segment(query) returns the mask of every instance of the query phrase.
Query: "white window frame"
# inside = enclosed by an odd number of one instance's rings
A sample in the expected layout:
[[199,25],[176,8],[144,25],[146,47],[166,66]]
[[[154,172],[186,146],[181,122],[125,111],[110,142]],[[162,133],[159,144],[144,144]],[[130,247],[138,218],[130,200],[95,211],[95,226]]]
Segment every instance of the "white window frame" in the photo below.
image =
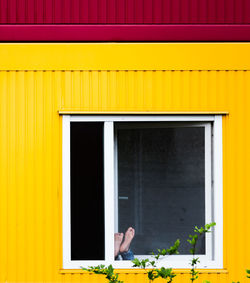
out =
[[[223,268],[223,182],[222,178],[223,174],[222,161],[222,115],[63,115],[62,140],[62,174],[63,196],[63,269],[78,269],[82,266],[87,267],[102,264],[107,265],[111,264],[116,268],[132,268],[132,261],[114,261],[114,254],[115,211],[117,205],[116,196],[116,176],[115,143],[114,122],[179,122],[189,122],[191,126],[205,126],[205,201],[206,223],[213,221],[217,223],[212,233],[206,235],[206,255],[196,255],[201,259],[198,268]],[[70,122],[104,122],[104,196],[105,218],[105,260],[97,260],[85,261],[71,260],[70,212]],[[174,255],[162,259],[157,262],[158,267],[162,266],[176,268],[190,268],[191,255]],[[138,256],[134,256],[139,258],[148,256]]]

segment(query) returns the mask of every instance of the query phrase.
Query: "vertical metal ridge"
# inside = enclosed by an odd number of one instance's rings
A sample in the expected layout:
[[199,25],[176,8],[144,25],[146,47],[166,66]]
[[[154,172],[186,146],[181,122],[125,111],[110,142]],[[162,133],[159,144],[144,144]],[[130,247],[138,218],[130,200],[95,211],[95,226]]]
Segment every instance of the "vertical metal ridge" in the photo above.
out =
[[118,1],[110,0],[75,0],[71,1],[67,0],[0,0],[0,23],[5,24],[52,24],[54,23],[75,24],[168,24],[249,24],[250,23],[249,0],[217,0],[219,1],[212,0],[208,1],[204,0],[199,1],[195,0],[177,0],[173,1],[167,0],[164,1],[160,0],[122,0]]
[[0,282],[7,282],[7,268],[8,264],[7,259],[8,251],[7,253],[8,239],[8,232],[7,228],[8,224],[7,220],[8,214],[8,200],[7,191],[8,185],[7,187],[8,180],[7,182],[8,166],[8,143],[7,139],[8,133],[8,124],[9,120],[7,117],[8,113],[7,108],[7,100],[8,96],[6,94],[8,89],[6,72],[0,72],[0,97],[1,101],[0,108],[1,117],[0,122],[0,156],[1,154],[0,163],[0,195],[1,193],[0,200],[0,231],[1,229],[0,238],[0,250],[1,248],[0,261],[1,268],[0,277]]
[[19,73],[14,72],[15,76],[16,89],[19,90],[19,95],[17,95],[17,91],[15,91],[15,98],[16,108],[15,112],[16,134],[16,154],[15,152],[16,181],[18,185],[16,187],[16,200],[17,198],[16,207],[16,224],[17,222],[16,228],[17,242],[16,246],[17,270],[17,274],[20,279],[25,282],[25,267],[22,265],[26,258],[25,251],[25,237],[26,239],[25,230],[25,221],[26,217],[25,206],[26,204],[25,193],[22,188],[25,188],[25,181],[24,183],[25,175],[25,137],[25,119],[20,119],[22,113],[25,113],[24,84],[24,71],[17,72]]
[[[245,115],[247,116],[250,103],[250,99],[249,95],[250,91],[250,77],[249,72],[244,72],[244,85],[245,101],[244,110],[246,114]],[[245,241],[246,242],[248,242],[248,236],[250,232],[250,228],[249,224],[250,214],[249,208],[247,203],[245,203],[244,212],[246,219],[248,219],[247,224],[247,226],[245,222],[244,224],[245,234],[244,233]],[[245,199],[249,199],[250,195],[249,187],[250,185],[250,181],[247,175],[250,169],[250,167],[249,163],[246,158],[245,161],[245,175],[246,179],[245,190]],[[245,131],[246,136],[245,141],[245,147],[244,147],[246,151],[245,153],[247,157],[250,156],[250,150],[249,146],[250,142],[250,131],[246,130],[248,131]],[[248,254],[250,254],[250,247],[248,246],[247,246],[244,253],[244,261],[243,265],[246,266],[249,264]],[[245,127],[247,130],[249,126],[248,123],[248,117],[245,117]]]
[[8,119],[10,122],[8,126],[8,145],[9,149],[8,154],[8,171],[7,175],[8,181],[7,188],[8,186],[7,203],[8,209],[7,222],[8,240],[7,242],[8,248],[7,260],[8,264],[7,269],[7,273],[8,279],[12,281],[16,281],[17,277],[17,255],[16,251],[17,247],[17,233],[16,229],[17,223],[17,214],[16,205],[17,201],[16,196],[16,168],[15,164],[16,146],[16,134],[15,132],[16,128],[15,109],[16,111],[15,96],[15,86],[16,88],[15,79],[15,73],[10,71],[7,75],[8,85]]
[[[235,166],[235,179],[234,183],[235,187],[235,201],[234,205],[233,210],[235,214],[235,222],[234,238],[237,243],[244,243],[245,225],[245,220],[242,216],[244,211],[245,202],[244,204],[245,194],[245,181],[244,174],[247,172],[241,168],[243,167],[246,168],[245,163],[246,161],[244,157],[246,153],[245,148],[245,136],[244,129],[246,129],[245,119],[246,111],[244,114],[245,102],[242,106],[242,102],[245,97],[243,81],[243,76],[244,72],[238,71],[236,74],[236,84],[235,88],[238,92],[242,94],[241,100],[237,99],[234,106],[235,110],[234,129],[235,148],[237,148],[237,152],[234,156],[235,164],[241,164],[241,166]],[[236,245],[234,247],[234,254],[239,258],[234,262],[235,270],[235,279],[237,276],[237,270],[240,270],[244,264],[243,260],[245,249],[245,247]],[[240,276],[238,280],[242,281],[244,276]],[[244,231],[243,233],[239,233],[239,231]]]
[[[245,190],[245,183],[244,178],[245,170],[240,169],[237,165],[236,177],[237,181],[235,182],[237,187],[242,189],[237,189],[237,202],[235,203],[235,207],[237,220],[235,235],[238,242],[244,242],[244,233],[237,233],[236,231],[245,231],[244,225],[245,227],[245,219],[240,215],[243,215],[245,203],[244,202],[245,194],[244,196]],[[237,143],[238,153],[235,160],[237,164],[241,163],[245,168],[245,158],[244,160],[245,152],[245,136],[244,132],[245,126],[245,115],[244,111],[243,111],[245,107],[239,102],[241,101],[237,99],[235,107],[238,114],[237,117],[237,133],[236,131],[237,139]],[[243,72],[238,70],[237,75],[237,91],[242,94],[242,101],[245,97],[243,90],[244,89],[243,82]],[[245,249],[243,246],[238,247],[236,252],[240,259],[235,263],[235,268],[239,270],[244,265],[243,261],[244,261],[243,257]],[[240,276],[239,280],[243,281],[243,276]]]
[[32,264],[34,256],[33,255],[33,247],[32,243],[34,230],[29,227],[34,227],[34,206],[33,197],[34,179],[33,168],[34,170],[33,161],[34,127],[35,126],[34,119],[34,72],[26,72],[25,75],[26,78],[24,82],[25,92],[26,116],[26,172],[25,176],[26,180],[26,187],[25,189],[27,201],[26,208],[26,244],[26,254],[27,256],[25,264],[26,270],[26,281],[34,281],[34,272]]
[[250,11],[250,1],[244,1],[244,10],[243,8],[244,14],[244,20],[243,22],[245,23],[250,21],[250,13],[247,11]]
[[[228,96],[228,101],[230,109],[231,114],[229,118],[230,118],[230,126],[228,140],[228,150],[231,150],[233,148],[237,148],[237,139],[235,136],[237,132],[237,118],[235,117],[236,113],[235,111],[236,109],[233,105],[235,106],[236,101],[234,100],[234,96],[237,91],[236,83],[237,83],[235,74],[232,72],[230,72],[228,78],[228,85],[229,89]],[[224,235],[227,235],[227,233],[231,233],[230,238],[227,243],[233,242],[237,242],[236,228],[237,226],[237,214],[234,208],[237,204],[237,189],[233,189],[232,191],[227,191],[228,187],[224,187],[224,196],[228,195],[228,207],[227,205],[228,210],[225,212],[228,217],[227,222],[234,223],[235,227],[232,231],[229,227],[224,226],[225,230]],[[228,266],[235,266],[230,273],[230,278],[235,278],[237,263],[234,259],[237,258],[238,254],[234,246],[229,248],[231,249],[227,249],[227,260]],[[232,175],[232,171],[234,176],[231,180],[229,188],[232,186],[232,188],[237,188],[237,181],[235,169],[234,165],[236,161],[237,152],[233,151],[230,155],[230,162],[226,165],[228,166],[228,170]],[[228,152],[224,153],[228,155]]]
[[[88,111],[169,111],[175,110],[192,111],[206,111],[227,110],[231,113],[223,119],[224,203],[224,265],[230,274],[201,274],[199,279],[214,282],[229,282],[237,280],[243,281],[244,270],[249,262],[250,248],[246,245],[249,226],[250,213],[248,207],[250,181],[248,177],[250,152],[249,144],[250,138],[248,109],[250,102],[250,72],[240,71],[74,71],[35,71],[1,72],[0,77],[1,116],[0,125],[0,230],[0,261],[1,267],[0,282],[96,282],[100,280],[99,276],[86,274],[59,274],[62,258],[61,233],[61,118],[57,112],[59,108]],[[125,273],[120,277],[126,282],[146,282],[145,274]],[[177,274],[176,283],[189,280],[189,274]]]
[[37,148],[37,155],[34,161],[35,177],[35,194],[34,198],[35,208],[35,237],[34,241],[35,249],[35,255],[38,260],[38,264],[35,268],[36,273],[35,274],[36,281],[44,281],[44,254],[45,250],[44,235],[44,175],[44,107],[43,94],[44,88],[43,75],[43,71],[37,71],[35,74],[35,114],[36,130],[35,141]]

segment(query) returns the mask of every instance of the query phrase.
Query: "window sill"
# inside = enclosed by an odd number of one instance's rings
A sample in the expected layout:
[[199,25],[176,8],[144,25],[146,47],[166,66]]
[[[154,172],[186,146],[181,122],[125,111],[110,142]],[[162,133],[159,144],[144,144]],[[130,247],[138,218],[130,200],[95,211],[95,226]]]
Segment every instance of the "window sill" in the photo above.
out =
[[[201,274],[228,274],[228,270],[226,269],[197,269],[197,271]],[[137,269],[116,269],[116,272],[122,274],[126,273],[127,274],[131,273],[132,274],[146,274],[146,272],[145,270]],[[61,274],[86,274],[89,272],[79,269],[60,269],[59,272]],[[186,274],[190,273],[190,269],[173,269],[176,274]]]

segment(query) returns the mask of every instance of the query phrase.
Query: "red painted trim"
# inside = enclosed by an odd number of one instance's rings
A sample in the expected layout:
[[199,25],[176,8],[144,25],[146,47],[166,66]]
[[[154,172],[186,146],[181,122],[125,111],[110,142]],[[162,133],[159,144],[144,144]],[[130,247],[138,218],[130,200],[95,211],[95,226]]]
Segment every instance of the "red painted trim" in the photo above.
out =
[[53,42],[104,42],[121,42],[125,41],[138,42],[157,41],[161,42],[166,41],[213,41],[250,41],[250,25],[0,25],[0,41],[3,42]]
[[250,24],[250,0],[0,0],[0,24]]

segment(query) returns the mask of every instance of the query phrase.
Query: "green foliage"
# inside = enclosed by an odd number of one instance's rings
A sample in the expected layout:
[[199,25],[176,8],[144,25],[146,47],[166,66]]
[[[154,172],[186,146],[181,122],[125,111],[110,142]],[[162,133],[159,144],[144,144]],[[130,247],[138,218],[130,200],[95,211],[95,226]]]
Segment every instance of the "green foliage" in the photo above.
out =
[[198,273],[199,275],[198,271],[195,270],[195,268],[191,268],[190,272],[191,276],[190,280],[192,281],[190,282],[196,281],[194,280],[198,279]]
[[246,277],[249,278],[250,278],[250,269],[246,269],[246,273],[247,273]]
[[203,234],[208,233],[210,232],[212,227],[216,225],[217,224],[213,222],[208,224],[207,224],[203,227],[198,228],[196,225],[194,230],[195,234],[193,235],[189,235],[189,239],[187,239],[187,242],[191,244],[190,253],[191,253],[193,257],[191,263],[191,268],[190,272],[191,278],[190,276],[190,281],[193,282],[197,279],[198,279],[198,272],[196,271],[196,267],[199,262],[199,258],[197,257],[195,257],[196,251],[196,246],[199,239]]
[[151,261],[148,259],[138,260],[140,259],[136,258],[132,261],[134,265],[133,266],[133,267],[144,268],[142,269],[150,268],[147,272],[148,278],[151,282],[152,281],[158,278],[161,278],[165,280],[169,283],[173,281],[173,279],[176,275],[173,273],[172,268],[166,268],[162,267],[159,269],[156,268],[156,262],[155,260],[157,260],[161,257],[167,256],[169,255],[178,254],[178,248],[180,244],[180,240],[178,239],[177,239],[174,244],[174,245],[167,249],[158,249],[158,253],[155,255],[153,252],[152,254],[155,259]]
[[209,224],[205,224],[204,229],[203,227],[199,228],[196,226],[195,227],[194,232],[195,232],[201,235],[205,233],[207,233],[211,232],[211,228],[217,224],[214,222],[213,222]]
[[116,273],[114,273],[114,269],[112,265],[110,265],[106,267],[103,265],[100,265],[96,266],[91,266],[88,268],[83,268],[82,266],[82,270],[83,270],[97,274],[105,275],[105,277],[108,281],[110,283],[123,283],[123,281],[120,281],[118,278],[118,274]]
[[[133,267],[141,268],[146,270],[148,278],[151,282],[158,278],[162,278],[164,280],[168,283],[171,283],[176,275],[171,268],[164,268],[166,267],[157,268],[156,262],[162,257],[178,254],[178,249],[180,245],[180,241],[181,240],[177,239],[174,244],[174,245],[166,249],[159,249],[157,254],[152,253],[154,260],[144,259],[140,260],[136,257],[133,261]],[[190,252],[193,257],[190,264],[191,265],[190,274],[191,275],[190,280],[192,283],[198,278],[199,274],[196,270],[197,265],[199,262],[199,258],[195,257],[196,251],[196,246],[198,241],[200,237],[206,233],[210,232],[212,227],[216,225],[214,222],[211,223],[199,228],[195,226],[193,235],[189,235],[187,242],[191,245]],[[109,283],[123,283],[123,281],[120,281],[117,273],[115,273],[112,265],[107,266],[101,265],[96,266],[92,266],[88,268],[81,268],[84,270],[97,274],[104,275]],[[250,279],[250,269],[245,271],[247,273],[246,277]],[[211,282],[206,280],[202,283],[209,283]],[[240,283],[238,282],[232,282],[235,283]]]
[[162,267],[159,269],[154,269],[150,270],[147,272],[148,278],[151,282],[152,281],[158,278],[161,278],[165,280],[170,283],[176,275],[173,273],[171,268],[166,268]]
[[174,244],[174,245],[170,247],[167,249],[158,249],[158,253],[156,256],[153,252],[152,255],[154,255],[155,259],[157,260],[161,257],[159,256],[163,256],[170,255],[179,254],[178,249],[180,245],[180,241],[181,240],[177,239]]

